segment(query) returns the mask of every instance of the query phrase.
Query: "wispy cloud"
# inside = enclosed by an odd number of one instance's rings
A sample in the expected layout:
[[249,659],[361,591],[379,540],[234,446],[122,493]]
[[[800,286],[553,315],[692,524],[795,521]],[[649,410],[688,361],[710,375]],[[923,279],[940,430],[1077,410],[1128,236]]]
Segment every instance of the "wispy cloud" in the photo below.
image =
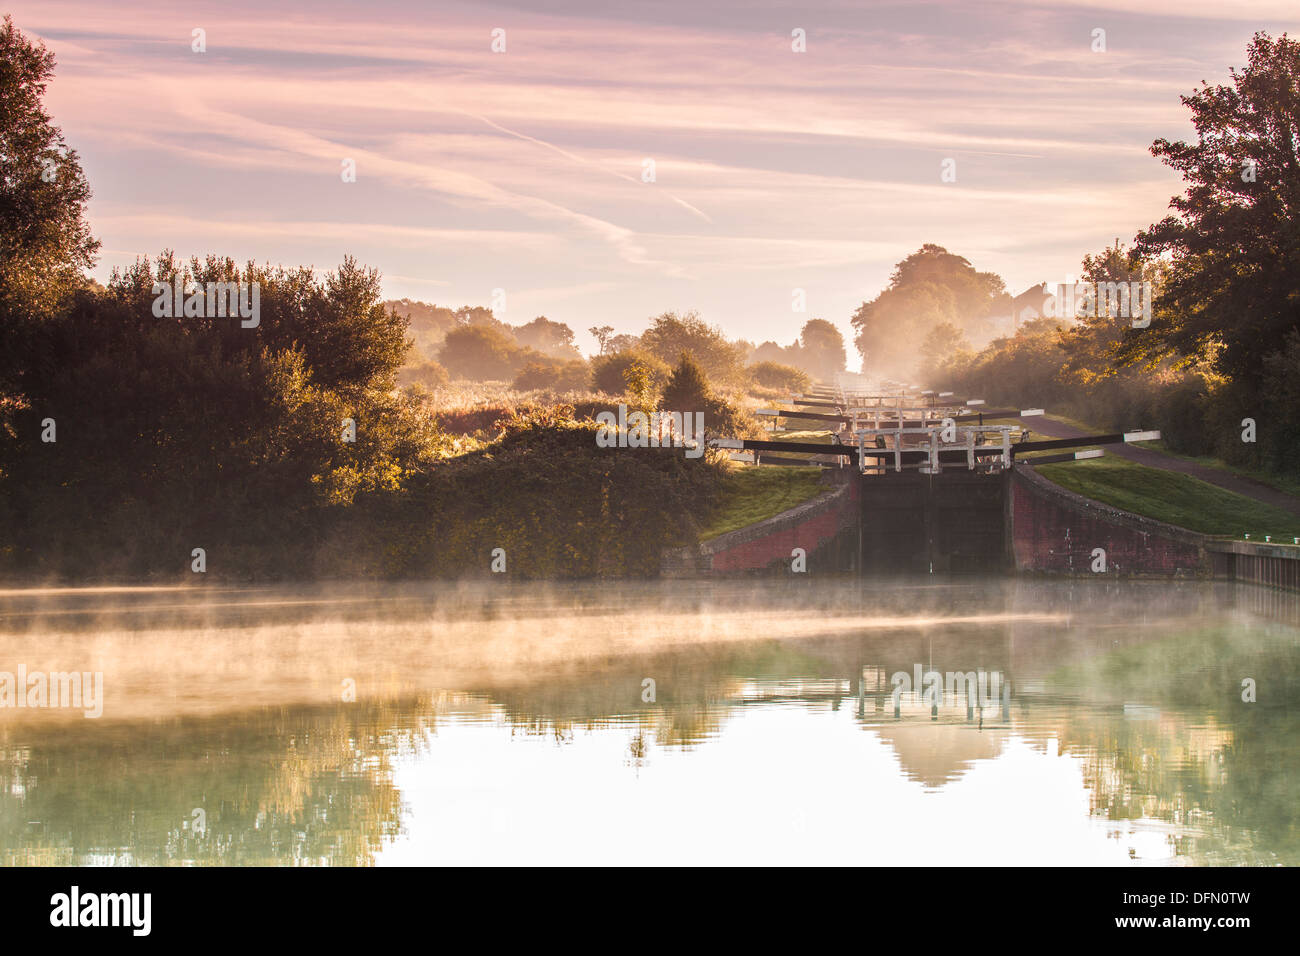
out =
[[[858,302],[880,290],[895,262],[924,241],[942,242],[1019,288],[1077,266],[1082,255],[1159,219],[1179,181],[1147,154],[1153,138],[1191,134],[1179,97],[1202,79],[1222,80],[1256,29],[1297,30],[1294,1],[1257,3],[1004,0],[975,7],[952,0],[917,3],[826,0],[793,8],[728,1],[625,7],[570,0],[539,12],[506,5],[421,5],[403,0],[305,5],[134,0],[127,5],[61,0],[16,0],[11,11],[19,28],[44,37],[61,61],[47,104],[82,157],[93,187],[92,224],[106,246],[102,271],[123,261],[129,249],[175,247],[285,262],[334,264],[349,252],[382,269],[391,295],[437,294],[443,303],[485,303],[493,287],[509,288],[514,309],[550,308],[576,329],[605,323],[630,332],[667,307],[697,307],[735,335],[790,340],[804,317],[789,313],[790,289],[805,288],[816,312],[843,327]],[[490,51],[492,28],[506,28],[508,52]],[[807,53],[790,50],[794,27],[807,30]],[[944,159],[956,160],[957,182],[939,180]],[[357,182],[340,180],[343,159],[356,161]],[[1107,51],[1093,53],[1092,30],[1106,29]],[[196,28],[206,30],[206,53],[190,51]],[[655,160],[655,182],[641,181],[646,158]]]

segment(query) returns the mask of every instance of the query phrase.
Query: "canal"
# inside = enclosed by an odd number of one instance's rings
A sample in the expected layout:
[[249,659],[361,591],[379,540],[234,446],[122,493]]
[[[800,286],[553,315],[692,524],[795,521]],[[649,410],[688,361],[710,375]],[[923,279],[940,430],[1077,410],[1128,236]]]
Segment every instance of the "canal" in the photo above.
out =
[[1300,787],[1300,597],[1242,584],[922,578],[811,581],[325,586],[302,588],[19,589],[0,592],[0,850],[5,864],[828,863],[863,865],[1016,864],[1175,865],[1300,863],[1295,794]]

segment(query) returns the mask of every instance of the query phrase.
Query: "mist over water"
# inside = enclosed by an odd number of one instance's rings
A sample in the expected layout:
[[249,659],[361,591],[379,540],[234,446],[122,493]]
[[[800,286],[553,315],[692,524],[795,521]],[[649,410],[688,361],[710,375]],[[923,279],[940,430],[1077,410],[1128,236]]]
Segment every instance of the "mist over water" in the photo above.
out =
[[[1169,864],[1300,862],[1293,802],[1300,748],[1291,708],[1300,696],[1300,598],[1234,585],[996,580],[676,582],[551,585],[496,582],[283,588],[10,589],[0,592],[0,673],[102,673],[102,716],[69,707],[0,705],[0,842],[6,863],[246,863],[733,862]],[[997,673],[1010,694],[976,702],[946,691],[934,707],[913,687],[895,695],[892,675],[925,671]],[[1254,681],[1255,702],[1243,702],[1243,679]]]

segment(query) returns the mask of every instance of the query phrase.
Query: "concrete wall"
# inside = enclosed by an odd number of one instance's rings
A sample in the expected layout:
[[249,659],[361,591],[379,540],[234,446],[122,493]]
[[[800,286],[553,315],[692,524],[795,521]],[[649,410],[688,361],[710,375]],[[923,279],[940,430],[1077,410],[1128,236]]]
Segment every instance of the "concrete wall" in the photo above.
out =
[[1094,549],[1105,549],[1107,573],[1158,576],[1208,576],[1213,570],[1204,546],[1208,539],[1203,535],[1117,509],[1075,494],[1036,474],[1030,465],[1019,464],[1011,477],[1009,506],[1011,557],[1017,572],[1091,573]]
[[1211,539],[1205,544],[1216,578],[1252,583],[1294,591],[1300,591],[1300,547],[1252,541],[1228,541]]
[[762,522],[721,535],[698,546],[665,552],[660,571],[666,576],[683,576],[727,574],[737,575],[784,567],[788,572],[793,548],[803,548],[807,554],[809,569],[850,570],[857,543],[858,497],[854,469],[825,471],[824,480],[830,485],[825,493]]

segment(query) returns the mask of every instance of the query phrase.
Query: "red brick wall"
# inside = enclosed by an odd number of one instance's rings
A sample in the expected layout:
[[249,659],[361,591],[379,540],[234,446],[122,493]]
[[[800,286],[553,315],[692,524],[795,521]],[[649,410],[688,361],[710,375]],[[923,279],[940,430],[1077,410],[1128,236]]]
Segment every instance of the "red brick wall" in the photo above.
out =
[[1016,570],[1033,571],[1091,573],[1094,548],[1105,549],[1107,573],[1154,574],[1191,574],[1206,568],[1200,536],[1097,503],[1070,493],[1018,468],[1011,486],[1012,535]]
[[845,521],[840,506],[822,512],[791,528],[774,531],[764,536],[721,551],[712,556],[711,569],[715,571],[729,571],[761,569],[779,560],[789,562],[794,548],[802,548],[810,554],[822,543],[834,537]]

